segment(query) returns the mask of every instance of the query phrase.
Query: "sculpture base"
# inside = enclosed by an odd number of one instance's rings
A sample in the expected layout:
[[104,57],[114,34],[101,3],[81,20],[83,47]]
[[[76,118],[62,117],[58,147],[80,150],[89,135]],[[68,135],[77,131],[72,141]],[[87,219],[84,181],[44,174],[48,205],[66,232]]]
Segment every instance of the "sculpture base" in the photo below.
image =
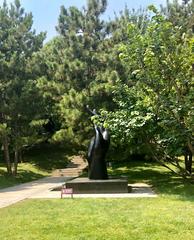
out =
[[66,187],[69,188],[73,188],[73,193],[78,194],[90,194],[97,193],[95,194],[106,193],[126,193],[131,192],[131,188],[128,187],[128,181],[125,179],[117,179],[97,180],[91,180],[87,178],[77,178],[70,181],[66,182]]

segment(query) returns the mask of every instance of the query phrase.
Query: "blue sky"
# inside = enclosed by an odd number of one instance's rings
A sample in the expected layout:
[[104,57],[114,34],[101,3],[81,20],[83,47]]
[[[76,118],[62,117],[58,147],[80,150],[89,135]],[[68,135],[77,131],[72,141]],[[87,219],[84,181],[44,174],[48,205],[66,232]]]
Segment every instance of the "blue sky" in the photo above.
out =
[[[55,26],[57,25],[57,21],[60,11],[60,6],[63,5],[67,8],[70,6],[76,6],[80,8],[86,4],[86,0],[20,0],[23,8],[24,7],[27,13],[28,12],[32,12],[33,16],[34,23],[33,27],[35,28],[37,32],[43,31],[47,31],[47,41],[57,34],[55,30]],[[165,4],[166,0],[108,0],[108,7],[104,17],[106,18],[110,17],[113,18],[114,14],[114,12],[119,13],[119,11],[123,10],[126,3],[129,9],[133,9],[131,8],[138,9],[141,5],[141,7],[145,7],[151,4],[158,6],[161,4]],[[15,1],[13,0],[7,0],[7,3]],[[3,0],[0,0],[0,6],[3,2]]]

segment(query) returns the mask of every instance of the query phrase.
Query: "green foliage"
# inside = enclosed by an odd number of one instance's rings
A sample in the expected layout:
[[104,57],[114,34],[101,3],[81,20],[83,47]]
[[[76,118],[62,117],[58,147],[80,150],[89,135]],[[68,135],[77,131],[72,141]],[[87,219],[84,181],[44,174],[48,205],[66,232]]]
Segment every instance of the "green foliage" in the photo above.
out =
[[[184,1],[182,5],[177,1],[167,2],[167,6],[159,11],[153,5],[149,6],[150,15],[142,9],[130,11],[126,8],[114,19],[105,22],[101,19],[107,7],[107,0],[88,0],[86,6],[80,10],[75,7],[66,8],[62,5],[56,28],[60,36],[55,37],[43,46],[44,33],[37,34],[32,29],[32,14],[26,14],[19,1],[8,6],[6,1],[0,9],[0,117],[0,138],[6,158],[8,171],[11,174],[11,166],[10,153],[15,155],[16,161],[23,147],[35,143],[40,143],[43,139],[52,142],[68,144],[73,143],[80,148],[86,148],[92,133],[92,126],[85,106],[87,105],[98,110],[102,108],[101,117],[93,117],[91,120],[111,129],[112,141],[112,148],[126,159],[131,155],[143,155],[147,158],[153,158],[165,165],[166,161],[170,160],[172,164],[177,166],[182,175],[189,174],[178,165],[177,156],[193,152],[193,111],[192,104],[194,95],[193,90],[193,75],[192,66],[194,61],[193,48],[193,39],[191,33],[191,27],[193,23],[193,1]],[[45,134],[43,127],[49,124],[49,120],[54,123],[54,130],[49,134]]]
[[[101,15],[105,12],[107,5],[107,1],[88,1],[86,7],[81,10],[74,7],[66,9],[62,6],[57,29],[61,36],[55,38],[47,44],[44,47],[38,55],[38,60],[43,59],[39,64],[42,67],[38,70],[41,76],[38,80],[38,87],[47,104],[50,114],[59,120],[59,130],[53,135],[52,140],[58,142],[62,140],[73,142],[85,148],[88,144],[91,134],[92,125],[89,120],[89,116],[84,106],[88,105],[92,108],[99,109],[111,110],[115,108],[112,92],[115,84],[120,80],[125,81],[128,77],[128,69],[121,62],[119,58],[119,49],[121,42],[127,41],[127,32],[126,25],[131,22],[144,32],[149,17],[143,11],[131,12],[126,8],[122,13],[113,20],[106,22],[101,20]],[[34,61],[37,62],[36,57]],[[43,70],[41,75],[41,68]]]
[[91,130],[89,116],[84,106],[89,105],[98,109],[103,107],[106,109],[111,109],[113,104],[112,97],[112,87],[115,81],[120,78],[122,69],[118,56],[118,52],[116,46],[117,41],[108,37],[112,30],[107,31],[107,24],[101,20],[101,16],[106,9],[107,1],[88,1],[86,8],[80,10],[74,7],[66,9],[62,6],[57,29],[60,35],[44,46],[40,54],[43,60],[41,64],[46,67],[42,74],[42,76],[38,81],[38,86],[46,102],[49,103],[51,114],[60,121],[60,127],[52,139],[56,141],[64,140],[73,142],[82,146],[88,145],[84,140],[88,139],[88,134]]
[[194,16],[194,1],[192,0],[181,1],[183,2],[181,3],[180,1],[176,0],[171,1],[167,0],[166,2],[166,6],[161,6],[161,10],[163,14],[164,13],[168,20],[173,23],[173,25],[177,26],[179,27],[179,31],[183,33],[186,32],[190,32],[191,34],[191,28],[193,24]]
[[[178,163],[176,157],[184,154],[187,149],[192,153],[192,138],[194,122],[193,115],[193,101],[194,94],[193,90],[192,53],[189,43],[190,39],[189,35],[181,33],[177,27],[163,17],[152,5],[150,9],[155,11],[149,24],[144,34],[135,25],[131,24],[128,27],[129,37],[129,41],[121,47],[121,52],[120,57],[124,64],[131,72],[127,85],[120,81],[118,81],[115,87],[115,99],[118,105],[118,109],[108,114],[107,122],[112,130],[115,139],[128,143],[131,152],[148,154],[158,161],[165,165],[165,161],[169,161],[178,168],[182,175],[187,174]],[[174,167],[171,167],[172,171],[174,171]]]
[[3,125],[4,135],[1,139],[4,146],[4,152],[6,148],[7,162],[9,166],[9,150],[18,152],[23,147],[25,140],[30,139],[33,134],[33,129],[30,128],[29,124],[33,118],[36,118],[39,113],[38,109],[39,109],[41,101],[41,97],[38,93],[35,80],[33,74],[31,74],[33,66],[31,64],[31,58],[34,52],[37,52],[42,46],[45,36],[44,32],[37,35],[36,36],[35,31],[31,30],[33,22],[31,12],[30,14],[26,14],[21,6],[19,1],[15,1],[15,3],[8,6],[5,1],[3,5],[0,9],[0,66],[0,99],[1,103],[0,108],[0,119],[1,131]]

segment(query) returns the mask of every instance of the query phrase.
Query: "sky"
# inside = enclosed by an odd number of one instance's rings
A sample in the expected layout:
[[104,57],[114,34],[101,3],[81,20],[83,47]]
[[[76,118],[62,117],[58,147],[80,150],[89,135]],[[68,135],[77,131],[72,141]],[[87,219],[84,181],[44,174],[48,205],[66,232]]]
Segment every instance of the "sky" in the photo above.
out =
[[[75,6],[81,9],[86,3],[87,0],[20,0],[21,4],[24,8],[26,12],[32,12],[33,16],[33,22],[34,20],[33,28],[36,29],[37,33],[41,32],[42,31],[46,31],[47,33],[47,37],[46,41],[50,40],[50,39],[56,35],[57,35],[55,28],[57,24],[60,11],[60,6],[64,5],[67,9],[70,6]],[[105,19],[112,18],[114,17],[114,12],[117,13],[124,9],[125,5],[127,5],[129,9],[137,9],[140,7],[146,8],[147,5],[153,4],[157,6],[161,4],[165,5],[166,0],[108,0],[108,7],[106,12],[104,16]],[[13,0],[7,0],[8,3],[13,2],[15,1]],[[0,5],[2,5],[3,1],[4,0],[0,0]]]

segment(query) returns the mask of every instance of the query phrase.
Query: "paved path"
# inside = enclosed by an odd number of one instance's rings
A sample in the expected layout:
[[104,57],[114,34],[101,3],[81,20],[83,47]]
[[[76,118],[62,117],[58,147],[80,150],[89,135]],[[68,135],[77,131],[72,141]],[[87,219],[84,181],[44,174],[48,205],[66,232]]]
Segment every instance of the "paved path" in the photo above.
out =
[[50,190],[56,187],[61,186],[64,182],[68,180],[79,176],[82,171],[86,166],[86,164],[81,157],[77,156],[75,156],[67,167],[66,169],[62,169],[54,171],[53,175],[51,177],[47,177],[39,180],[23,184],[18,185],[0,190],[0,208],[8,206],[22,200],[36,196],[43,194],[43,196],[47,196],[48,193],[49,195]]
[[[60,198],[60,191],[50,191],[54,188],[60,187],[62,184],[68,180],[79,176],[87,164],[83,160],[80,156],[75,156],[67,167],[67,168],[54,171],[52,176],[28,183],[22,184],[12,187],[7,188],[0,190],[0,208],[6,207],[13,204],[26,199],[35,199],[42,198],[40,199],[47,198],[45,199],[54,198]],[[132,193],[116,194],[74,194],[74,198],[123,198],[146,197],[155,197],[157,196],[153,191],[149,185],[141,183],[134,184],[129,184],[132,188]],[[68,197],[70,196],[65,196]]]
[[26,199],[44,192],[46,193],[50,189],[56,186],[61,185],[64,181],[68,179],[69,178],[59,177],[49,177],[36,181],[35,181],[28,183],[22,184],[12,187],[7,188],[0,190],[0,208],[8,206],[22,200]]

